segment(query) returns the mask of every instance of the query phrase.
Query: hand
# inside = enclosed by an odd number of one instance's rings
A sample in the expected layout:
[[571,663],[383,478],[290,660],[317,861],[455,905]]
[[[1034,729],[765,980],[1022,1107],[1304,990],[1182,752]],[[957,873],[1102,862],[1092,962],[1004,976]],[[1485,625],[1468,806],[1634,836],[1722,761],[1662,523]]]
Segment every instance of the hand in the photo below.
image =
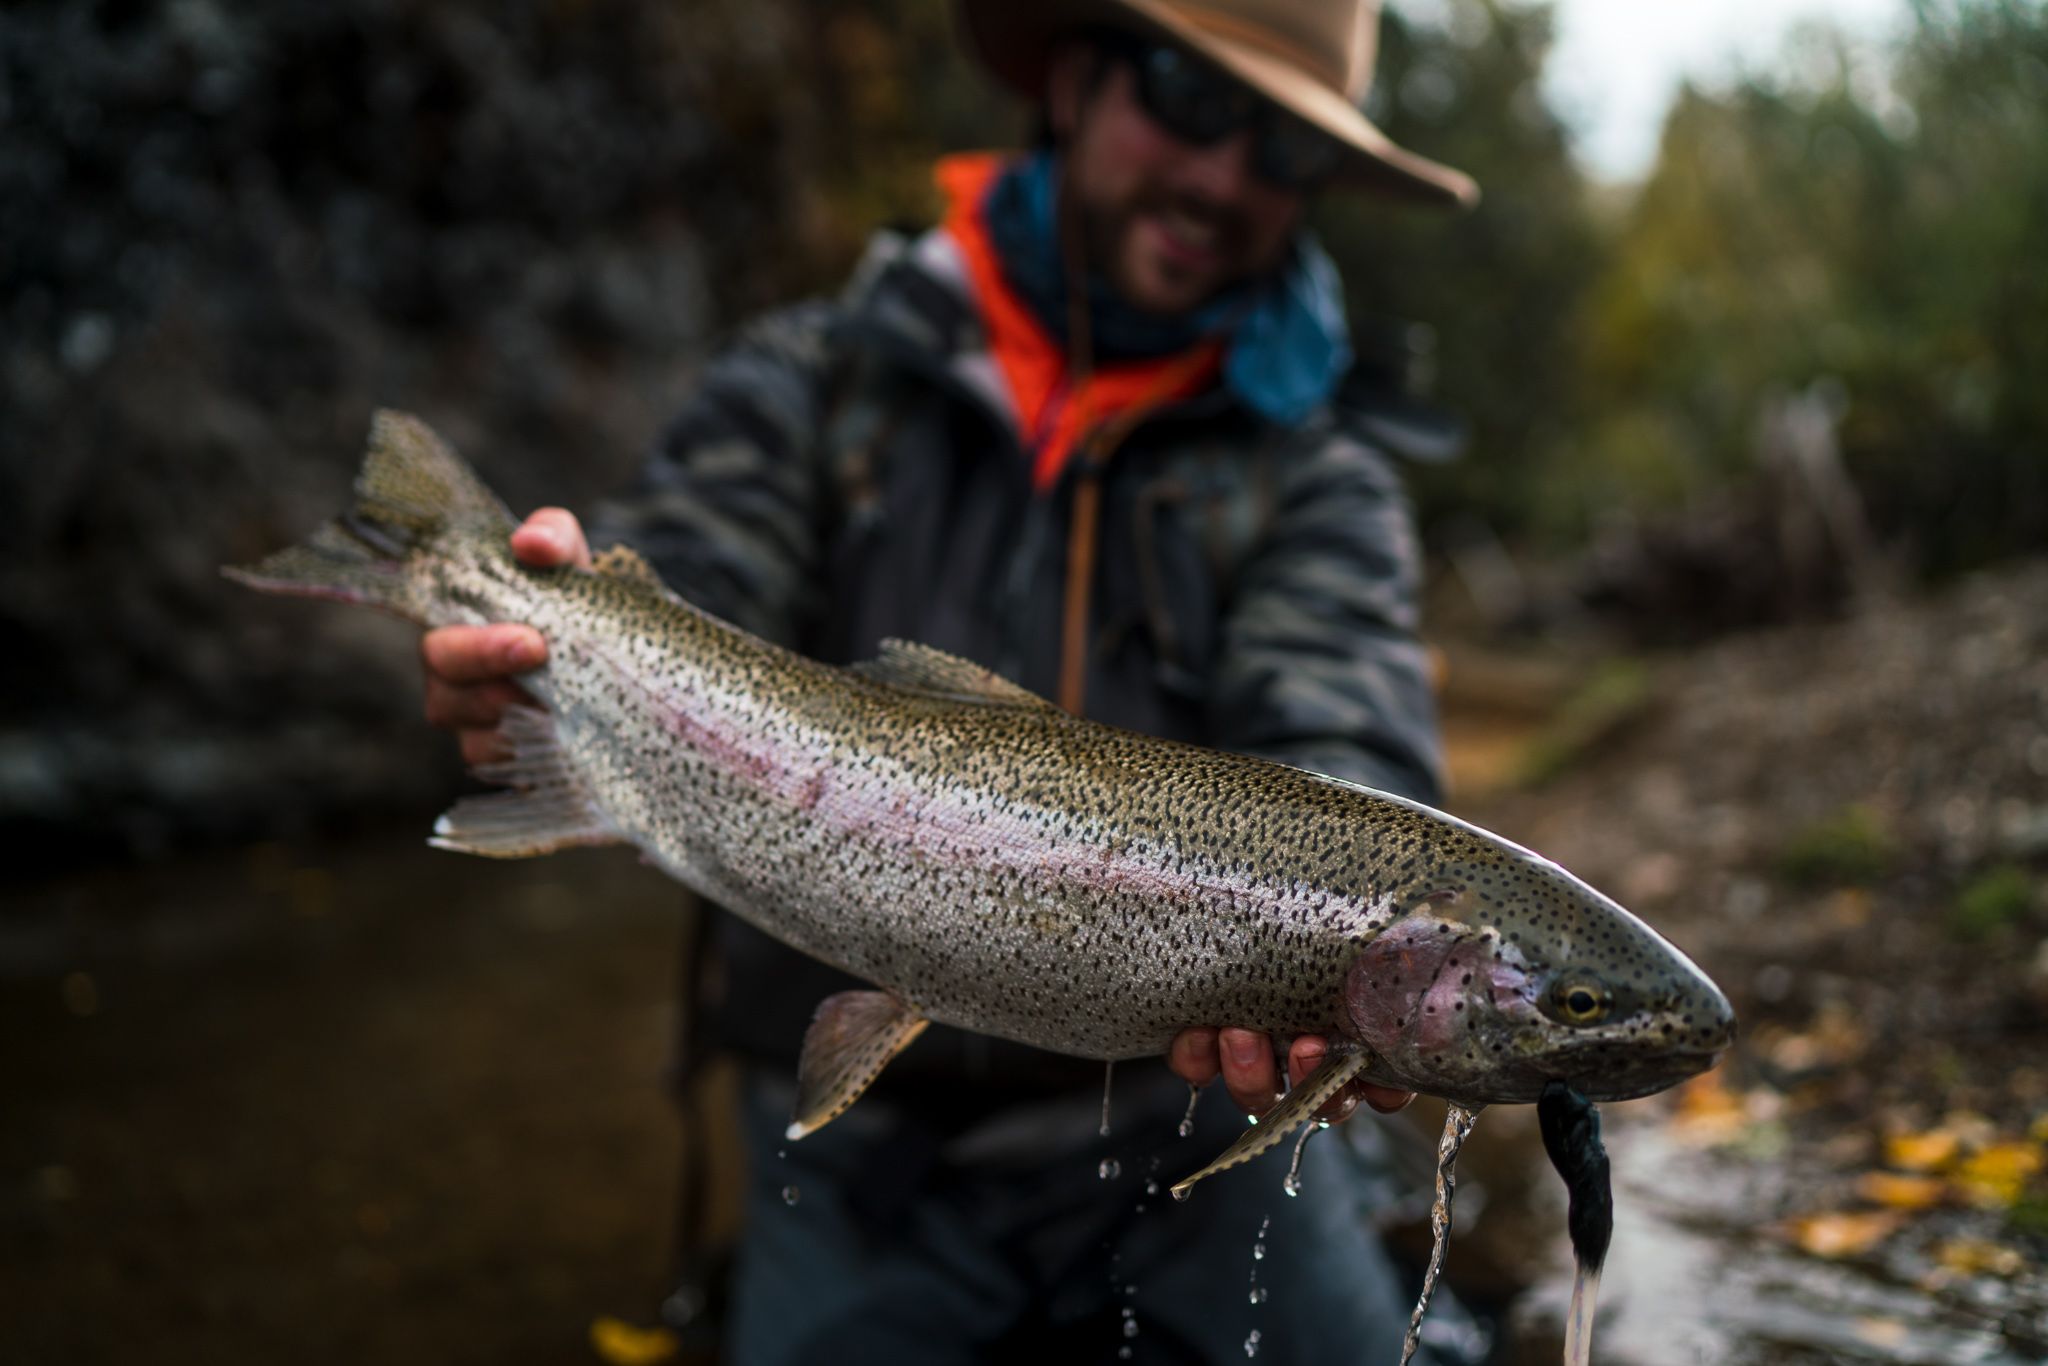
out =
[[[1271,1109],[1280,1095],[1279,1076],[1269,1036],[1249,1029],[1186,1028],[1169,1045],[1168,1068],[1195,1088],[1205,1086],[1220,1073],[1232,1098],[1248,1115],[1261,1116]],[[1408,1105],[1414,1094],[1370,1083],[1352,1082],[1318,1112],[1321,1119],[1335,1123],[1349,1116],[1361,1100],[1380,1113],[1391,1113]],[[1301,1084],[1322,1062],[1328,1050],[1327,1040],[1319,1036],[1295,1037],[1288,1051],[1287,1072],[1289,1086]]]
[[[545,663],[548,648],[541,634],[529,625],[493,624],[481,626],[447,626],[430,631],[421,638],[421,653],[426,672],[424,712],[429,723],[456,732],[465,761],[473,766],[502,756],[495,728],[506,707],[517,704],[534,705],[534,699],[511,680]],[[544,508],[532,514],[510,537],[516,559],[529,567],[590,566],[590,553],[577,517],[561,508]]]

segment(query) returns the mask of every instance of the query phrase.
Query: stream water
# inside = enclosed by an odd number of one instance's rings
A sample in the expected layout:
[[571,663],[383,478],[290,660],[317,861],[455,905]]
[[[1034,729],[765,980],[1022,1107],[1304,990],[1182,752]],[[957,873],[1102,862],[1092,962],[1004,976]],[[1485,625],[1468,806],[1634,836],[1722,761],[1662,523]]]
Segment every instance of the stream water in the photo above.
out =
[[[1780,1163],[1701,1152],[1681,1146],[1649,1123],[1622,1128],[1609,1146],[1614,1165],[1616,1224],[1594,1340],[1595,1360],[1609,1366],[1803,1366],[1824,1362],[1866,1362],[1900,1366],[2038,1366],[2048,1359],[2048,1270],[2037,1264],[2013,1278],[1951,1276],[1941,1271],[1923,1245],[1869,1260],[1824,1260],[1798,1252],[1770,1233],[1780,1210],[1796,1205],[1796,1176]],[[1552,1360],[1550,1333],[1560,1334],[1571,1278],[1566,1274],[1531,1291],[1519,1307],[1516,1362]]]

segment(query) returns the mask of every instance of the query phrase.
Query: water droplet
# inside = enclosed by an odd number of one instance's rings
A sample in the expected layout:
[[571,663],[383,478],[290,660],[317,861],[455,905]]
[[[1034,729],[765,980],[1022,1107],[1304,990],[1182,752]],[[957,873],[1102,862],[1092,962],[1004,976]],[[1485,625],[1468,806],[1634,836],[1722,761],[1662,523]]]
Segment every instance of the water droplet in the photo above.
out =
[[1104,1085],[1099,1135],[1103,1137],[1109,1136],[1111,1129],[1110,1119],[1111,1109],[1111,1095],[1115,1062],[1111,1060],[1105,1063]]
[[1135,1214],[1142,1214],[1146,1212],[1147,1207],[1142,1201],[1135,1206],[1134,1211]]
[[1250,1288],[1248,1298],[1250,1303],[1254,1305],[1263,1303],[1267,1298],[1268,1292],[1266,1287],[1254,1285]]
[[788,1153],[787,1148],[779,1149],[777,1155],[778,1159],[782,1159],[786,1160]]
[[1159,1187],[1156,1180],[1147,1180],[1145,1188],[1147,1196],[1156,1196],[1159,1192]]
[[1260,1330],[1254,1329],[1249,1334],[1244,1345],[1245,1354],[1248,1358],[1256,1357],[1261,1339]]
[[1133,1282],[1132,1284],[1126,1284],[1124,1288],[1124,1293],[1127,1297],[1136,1295],[1137,1287]]
[[794,1185],[786,1185],[782,1190],[781,1195],[785,1205],[794,1206],[799,1203],[800,1195],[799,1188]]
[[1123,1333],[1126,1338],[1134,1338],[1139,1335],[1140,1329],[1135,1319],[1126,1319],[1123,1325]]
[[1185,1114],[1178,1126],[1178,1134],[1182,1139],[1191,1136],[1194,1126],[1194,1117],[1196,1106],[1200,1098],[1201,1090],[1191,1084],[1189,1088],[1189,1101]]
[[1319,1125],[1311,1124],[1303,1128],[1294,1148],[1288,1172],[1283,1183],[1283,1191],[1290,1197],[1298,1196],[1301,1188],[1300,1167],[1307,1140],[1311,1134],[1319,1132]]
[[1267,1254],[1267,1249],[1264,1241],[1259,1241],[1253,1245],[1252,1253],[1254,1260],[1263,1260]]
[[1133,1348],[1127,1344],[1119,1347],[1118,1354],[1119,1359],[1124,1360],[1130,1360],[1133,1356]]
[[1134,1316],[1134,1308],[1127,1306],[1121,1309],[1120,1313],[1122,1318],[1129,1320]]
[[1121,1164],[1116,1158],[1105,1158],[1098,1165],[1098,1178],[1105,1180],[1111,1180],[1121,1176]]

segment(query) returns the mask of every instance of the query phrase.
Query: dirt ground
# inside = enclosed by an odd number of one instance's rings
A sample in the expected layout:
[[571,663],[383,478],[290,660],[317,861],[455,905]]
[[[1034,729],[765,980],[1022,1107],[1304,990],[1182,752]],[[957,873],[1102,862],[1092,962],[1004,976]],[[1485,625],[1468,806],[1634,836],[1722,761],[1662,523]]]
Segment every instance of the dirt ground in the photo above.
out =
[[[448,858],[418,843],[423,811],[387,838],[341,846],[275,845],[10,888],[0,931],[0,1312],[10,1362],[519,1362],[595,1361],[592,1327],[604,1315],[647,1326],[666,1290],[680,1130],[665,1091],[682,920],[678,891],[626,855],[594,851],[521,866]],[[2048,1092],[2048,564],[2030,565],[1828,627],[1784,631],[1618,668],[1551,653],[1452,650],[1448,711],[1463,811],[1553,855],[1664,927],[1731,991],[1745,1027],[1728,1067],[1677,1097],[1610,1109],[1617,1153],[1644,1131],[1688,1150],[1707,1191],[1743,1189],[1741,1225],[1712,1233],[1718,1256],[1768,1247],[1813,1265],[1854,1266],[1965,1318],[1987,1361],[2038,1359],[2048,1327],[2048,1291],[2042,1291]],[[1558,1218],[1543,1172],[1532,1177],[1525,1119],[1506,1112],[1483,1123],[1473,1178],[1497,1197],[1453,1250],[1453,1276],[1496,1290],[1555,1270]],[[1838,1360],[1810,1342],[1729,1360]],[[1875,1361],[1941,1359],[1872,1348]]]

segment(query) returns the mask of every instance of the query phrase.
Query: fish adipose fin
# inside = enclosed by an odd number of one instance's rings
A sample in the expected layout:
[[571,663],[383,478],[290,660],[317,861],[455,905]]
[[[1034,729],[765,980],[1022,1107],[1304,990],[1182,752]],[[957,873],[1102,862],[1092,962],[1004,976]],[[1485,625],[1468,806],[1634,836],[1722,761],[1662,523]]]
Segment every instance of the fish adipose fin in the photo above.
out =
[[804,1138],[844,1112],[877,1078],[889,1061],[924,1030],[930,1021],[886,991],[850,990],[830,996],[820,1005],[805,1036],[799,1066],[797,1103],[785,1137],[791,1140]]
[[596,573],[656,590],[665,590],[665,586],[653,566],[638,552],[623,544],[615,544],[593,556],[591,568]]
[[1317,1111],[1365,1069],[1373,1056],[1364,1050],[1328,1054],[1315,1071],[1288,1092],[1278,1105],[1252,1125],[1218,1158],[1170,1188],[1175,1200],[1185,1200],[1196,1183],[1219,1172],[1243,1164],[1283,1142],[1292,1131],[1312,1121]]
[[922,644],[890,638],[883,641],[879,657],[852,665],[853,670],[866,678],[912,692],[948,700],[1059,710],[1054,704],[974,662]]
[[544,711],[524,706],[508,708],[496,732],[507,757],[476,766],[472,771],[479,779],[513,790],[462,799],[437,821],[430,844],[438,848],[498,858],[530,857],[570,847],[624,842],[569,766],[557,738],[552,718]]
[[350,511],[319,529],[307,540],[252,565],[223,569],[225,576],[258,590],[370,604],[425,624],[429,576],[420,571],[419,558],[450,532],[472,533],[482,541],[503,545],[514,524],[503,504],[425,423],[410,415],[382,409],[375,414],[365,457],[355,484],[356,501]]

